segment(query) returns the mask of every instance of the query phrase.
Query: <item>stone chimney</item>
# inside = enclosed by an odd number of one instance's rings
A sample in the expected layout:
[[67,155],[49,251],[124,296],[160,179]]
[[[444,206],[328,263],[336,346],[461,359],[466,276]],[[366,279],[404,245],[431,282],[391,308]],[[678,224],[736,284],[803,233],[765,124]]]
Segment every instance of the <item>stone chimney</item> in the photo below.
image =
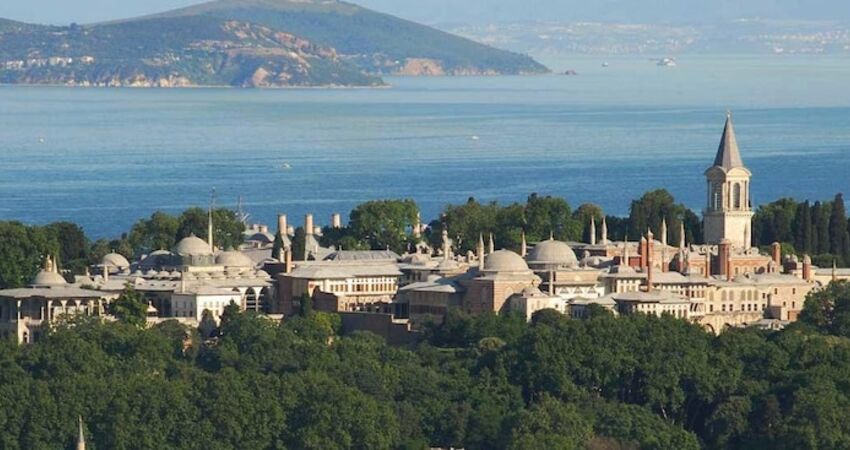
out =
[[332,228],[335,229],[340,229],[342,228],[342,224],[341,215],[338,213],[334,213],[331,217]]
[[305,217],[305,223],[304,230],[307,235],[313,235],[315,231],[314,223],[314,219],[312,214],[306,214]]
[[803,279],[807,282],[812,282],[814,278],[813,279],[812,261],[810,255],[804,255],[803,260],[802,267],[802,271]]
[[288,232],[287,217],[285,214],[279,214],[278,217],[278,231],[281,235],[285,236]]
[[605,216],[603,216],[601,228],[602,236],[602,242],[601,240],[602,245],[606,245],[607,246],[609,244],[608,233],[607,221]]
[[289,248],[283,250],[284,256],[284,272],[288,274],[292,272],[293,268],[292,254],[292,250]]
[[781,267],[782,264],[781,259],[781,244],[778,242],[774,242],[771,246],[771,256],[773,260],[777,267]]
[[731,258],[731,241],[724,239],[718,246],[718,268],[719,270],[718,274],[725,277],[727,281],[732,281]]
[[415,222],[412,228],[412,234],[415,239],[417,239],[421,238],[422,229],[420,212],[417,212]]
[[640,268],[642,269],[646,267],[647,255],[647,242],[646,237],[642,237],[639,246],[638,251],[640,258]]
[[521,234],[521,244],[520,255],[524,258],[526,257],[528,253],[527,248],[528,250],[526,235],[524,231],[524,229]]
[[646,245],[646,292],[650,292],[654,289],[653,276],[653,235],[649,230],[645,239],[647,244]]

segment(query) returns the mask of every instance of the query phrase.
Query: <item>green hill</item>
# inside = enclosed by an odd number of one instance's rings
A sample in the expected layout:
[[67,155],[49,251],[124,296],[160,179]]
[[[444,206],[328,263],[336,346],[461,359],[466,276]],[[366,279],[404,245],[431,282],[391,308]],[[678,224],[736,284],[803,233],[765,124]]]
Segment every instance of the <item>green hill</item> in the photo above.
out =
[[441,73],[457,75],[476,74],[534,74],[548,72],[546,68],[527,56],[501,50],[422,25],[366,9],[353,4],[331,0],[219,0],[165,13],[158,17],[208,16],[250,22],[289,32],[315,42],[335,48],[340,54],[352,59],[366,71],[381,74],[401,73],[416,74]]
[[529,57],[492,48],[424,26],[338,1],[282,0],[222,0],[151,16],[93,25],[61,27],[35,25],[0,19],[0,83],[53,84],[88,86],[114,86],[165,87],[202,85],[256,87],[316,86],[375,86],[384,84],[380,76],[388,74],[430,75],[524,74],[540,73],[548,70]]
[[209,85],[216,86],[268,87],[301,86],[369,86],[382,84],[380,78],[364,73],[359,67],[339,57],[334,49],[318,45],[296,36],[251,23],[224,20],[206,16],[149,19],[82,27],[39,27],[31,28],[9,27],[0,33],[0,83],[11,83],[104,86],[168,87]]

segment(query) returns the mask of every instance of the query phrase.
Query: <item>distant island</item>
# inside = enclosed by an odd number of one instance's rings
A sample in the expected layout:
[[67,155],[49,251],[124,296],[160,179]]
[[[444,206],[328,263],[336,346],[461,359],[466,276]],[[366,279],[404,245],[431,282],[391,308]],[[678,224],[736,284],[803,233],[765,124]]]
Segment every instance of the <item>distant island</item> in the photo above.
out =
[[513,75],[546,73],[548,69],[528,56],[501,50],[422,25],[335,0],[220,0],[149,16],[93,25],[47,26],[0,19],[0,84],[43,84],[81,86],[179,87],[202,86],[277,87],[381,86],[385,75],[437,76],[450,75]]

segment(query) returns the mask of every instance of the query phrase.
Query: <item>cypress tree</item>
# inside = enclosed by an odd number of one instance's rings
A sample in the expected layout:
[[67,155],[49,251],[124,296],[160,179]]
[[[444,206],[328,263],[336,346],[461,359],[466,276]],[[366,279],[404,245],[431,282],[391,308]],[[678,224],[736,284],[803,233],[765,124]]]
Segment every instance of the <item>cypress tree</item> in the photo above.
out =
[[819,243],[819,228],[821,208],[819,201],[816,201],[809,211],[812,225],[811,250],[813,254],[820,254]]
[[278,261],[282,261],[281,260],[283,245],[283,240],[282,236],[281,231],[278,231],[275,236],[275,239],[273,245],[272,254],[272,258]]
[[847,246],[846,240],[847,230],[847,220],[843,195],[844,194],[838,193],[834,200],[828,226],[830,238],[830,252],[834,255],[845,255]]

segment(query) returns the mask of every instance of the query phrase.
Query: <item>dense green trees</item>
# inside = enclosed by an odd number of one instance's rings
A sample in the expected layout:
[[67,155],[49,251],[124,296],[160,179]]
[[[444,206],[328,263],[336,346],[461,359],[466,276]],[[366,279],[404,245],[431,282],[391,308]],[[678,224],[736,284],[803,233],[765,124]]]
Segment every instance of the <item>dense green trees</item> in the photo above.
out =
[[850,265],[850,224],[847,219],[843,195],[839,194],[830,202],[798,202],[792,199],[786,198],[758,207],[753,222],[753,235],[754,243],[759,246],[767,246],[774,242],[784,243],[793,248],[794,253],[811,255],[816,265],[831,266],[834,260],[840,267]]
[[540,311],[528,325],[522,316],[468,315],[453,311],[443,324],[428,326],[419,345],[406,349],[389,347],[377,336],[360,333],[340,337],[338,317],[309,310],[282,323],[230,307],[214,341],[202,343],[196,333],[173,321],[146,329],[127,324],[80,317],[58,325],[43,341],[27,347],[0,341],[0,446],[11,449],[68,448],[75,436],[77,415],[84,416],[90,448],[191,449],[215,448],[384,449],[422,449],[432,446],[478,449],[575,448],[600,449],[800,449],[849,448],[850,432],[845,416],[850,404],[850,288],[842,282],[809,297],[801,322],[781,332],[731,330],[718,337],[672,317],[617,317],[598,309],[585,321],[571,320],[553,311]]

